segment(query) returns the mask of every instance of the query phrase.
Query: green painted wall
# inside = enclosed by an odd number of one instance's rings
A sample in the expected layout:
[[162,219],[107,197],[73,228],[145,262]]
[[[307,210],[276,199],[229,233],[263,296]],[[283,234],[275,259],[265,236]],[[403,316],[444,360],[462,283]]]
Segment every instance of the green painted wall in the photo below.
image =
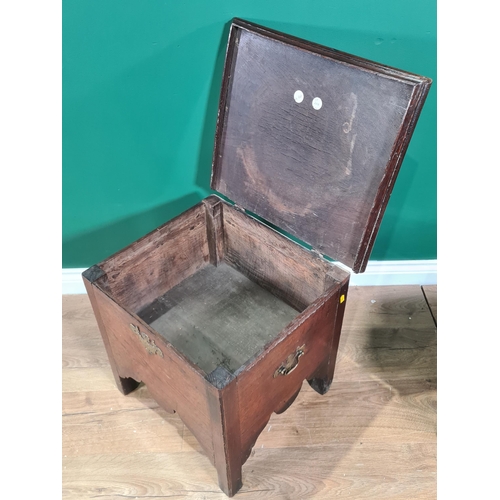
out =
[[436,0],[409,2],[398,0],[305,1],[291,0],[222,0],[179,2],[164,0],[64,0],[63,5],[63,267],[87,267],[106,257],[196,203],[209,193],[209,178],[218,98],[228,24],[232,17],[239,17],[344,51],[432,78],[434,83],[418,124],[386,212],[371,258],[375,260],[436,259]]

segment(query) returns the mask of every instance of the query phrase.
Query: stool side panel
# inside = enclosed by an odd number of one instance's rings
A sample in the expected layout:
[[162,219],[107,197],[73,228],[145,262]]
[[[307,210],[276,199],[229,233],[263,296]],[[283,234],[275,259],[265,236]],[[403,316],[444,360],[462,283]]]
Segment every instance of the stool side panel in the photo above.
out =
[[[288,326],[273,344],[266,349],[265,353],[244,369],[236,378],[238,393],[242,449],[249,453],[257,438],[266,425],[273,412],[281,412],[291,403],[301,387],[304,380],[312,377],[320,366],[329,359],[336,314],[340,291],[340,286],[336,286],[332,291],[312,305],[310,314],[306,311]],[[286,376],[275,376],[276,371],[284,361],[301,346],[305,354],[298,359],[297,367]]]
[[[207,391],[213,389],[204,378],[204,374],[194,366],[137,317],[130,314],[124,310],[103,292],[94,287],[95,295],[100,317],[106,330],[118,373],[122,377],[129,377],[146,384],[153,398],[168,412],[175,411],[197,439],[213,463],[212,423]],[[131,324],[138,327],[140,332],[148,337],[162,353],[151,354],[146,350],[138,335],[130,328]]]

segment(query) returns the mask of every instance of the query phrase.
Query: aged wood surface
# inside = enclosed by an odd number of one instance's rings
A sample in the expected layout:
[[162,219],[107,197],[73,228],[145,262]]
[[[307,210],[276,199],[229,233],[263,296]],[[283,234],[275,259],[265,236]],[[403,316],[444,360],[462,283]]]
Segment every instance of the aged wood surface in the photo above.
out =
[[202,200],[206,208],[206,220],[207,234],[210,256],[210,262],[214,265],[218,265],[220,261],[224,258],[225,247],[223,229],[223,204],[219,197],[212,195]]
[[168,292],[153,304],[148,317],[142,316],[144,320],[208,374],[221,365],[233,372],[255,355],[283,329],[299,312],[222,261],[217,267],[206,266]]
[[[342,470],[343,457],[362,444],[363,431],[392,403],[393,388],[398,396],[412,396],[395,411],[396,429],[408,422],[426,433],[432,426],[432,406],[424,396],[435,390],[434,328],[428,329],[429,310],[421,289],[385,289],[381,305],[357,291],[362,318],[357,318],[355,304],[344,328],[351,341],[338,346],[349,275],[321,257],[320,251],[363,271],[389,196],[430,83],[428,79],[383,66],[237,20],[232,25],[217,128],[212,186],[244,207],[232,207],[212,196],[82,274],[107,354],[107,363],[92,331],[84,342],[83,322],[64,337],[65,440],[65,496],[118,497],[166,497],[220,495],[207,476],[193,474],[198,460],[207,458],[215,467],[220,488],[230,497],[246,482],[241,494],[261,493],[292,498],[327,493],[342,494],[349,486],[333,481],[328,471]],[[303,382],[322,395],[331,387],[338,348],[342,351],[339,364],[340,378],[317,412],[324,421],[304,416],[300,431],[271,435],[271,428],[293,418],[313,393]],[[433,446],[433,439],[412,441],[367,440],[366,447],[393,456],[407,449],[423,454]],[[123,478],[108,474],[104,486],[95,486],[99,461],[116,463],[133,458],[125,473],[134,486],[123,489]],[[249,215],[247,209],[314,246],[314,251],[305,250]],[[113,402],[113,393],[103,372],[107,368],[124,396],[145,383],[127,402]],[[308,475],[286,476],[298,454],[302,464],[320,462]],[[349,415],[343,440],[335,440],[334,413],[344,423],[342,409]],[[85,456],[93,475],[90,483],[80,483],[74,473],[83,473]],[[372,410],[368,421],[356,418],[352,413],[366,405]],[[147,472],[133,464],[141,453],[153,465]],[[172,474],[165,480],[162,475],[182,463],[187,476]],[[278,416],[296,400],[299,407],[280,421]],[[291,101],[298,84],[307,100]],[[399,461],[396,469],[417,464],[409,458]],[[322,106],[308,106],[312,96],[323,99]],[[415,472],[434,470],[432,459]],[[258,444],[243,472],[242,468],[258,438]],[[429,408],[431,417],[420,417],[422,407]],[[265,471],[266,458],[276,462]],[[273,444],[262,450],[270,436]]]
[[[214,457],[213,461],[217,470],[219,487],[231,498],[242,486],[242,468],[243,462],[248,456],[243,453],[241,438],[239,403],[240,395],[243,399],[245,394],[239,394],[239,389],[234,378],[233,382],[217,389],[210,387],[208,393],[211,412],[212,434]],[[220,366],[216,371],[222,369]],[[223,377],[222,382],[226,383]]]
[[205,219],[205,206],[200,203],[98,264],[105,274],[96,281],[100,287],[113,296],[122,306],[135,313],[198,270],[209,263],[209,249]]
[[[327,279],[327,273],[336,269],[324,260],[271,230],[264,225],[225,204],[223,208],[224,218],[224,231],[226,250],[225,258],[232,265],[260,285],[271,291],[297,309],[302,310],[321,295],[330,284]],[[339,282],[345,277],[345,272],[342,277],[338,277]]]
[[[162,408],[169,412],[175,411],[199,441],[204,451],[217,469],[221,489],[231,497],[241,486],[241,467],[273,412],[282,413],[295,399],[305,378],[319,394],[324,394],[331,383],[339,332],[335,326],[340,295],[346,296],[349,274],[310,250],[303,248],[240,210],[212,196],[128,247],[84,272],[83,276],[117,386],[125,396],[143,382]],[[276,369],[302,345],[304,358],[291,375],[275,379]]]
[[[284,35],[237,19],[232,26],[223,82],[217,127],[212,188],[227,196],[239,205],[308,243],[321,252],[352,267],[354,271],[364,270],[387,203],[431,82],[427,79]],[[314,99],[321,99],[321,107],[313,108]],[[303,98],[297,102],[294,97],[298,90]]]
[[[170,412],[175,411],[196,436],[206,453],[213,461],[213,449],[212,428],[205,375],[201,370],[190,363],[180,354],[168,344],[153,330],[123,309],[111,299],[99,290],[95,288],[94,295],[98,300],[99,312],[108,337],[117,371],[121,377],[146,382],[149,391],[162,408]],[[134,324],[161,350],[161,356],[148,353],[140,339],[130,329],[130,324]]]
[[[238,377],[237,382],[240,395],[239,410],[241,425],[241,434],[242,450],[248,453],[274,411],[280,412],[287,408],[298,392],[304,379],[312,379],[320,366],[329,358],[328,354],[332,339],[332,331],[339,300],[340,288],[336,286],[325,299],[320,299],[305,312],[286,328],[292,333],[280,336],[269,349],[267,355],[248,365]],[[274,377],[275,371],[290,354],[294,353],[300,345],[305,354],[300,359],[296,369],[285,377]],[[326,379],[327,373],[321,375]]]
[[124,395],[126,395],[138,388],[140,379],[135,379],[128,375],[124,375],[120,370],[116,362],[116,357],[106,326],[102,316],[102,311],[99,304],[100,295],[102,294],[92,283],[98,276],[102,276],[102,270],[96,266],[83,273],[83,278],[88,296],[93,308],[95,316],[106,350],[110,366],[118,388]]
[[[328,393],[321,397],[305,382],[294,404],[285,413],[272,415],[243,469],[243,487],[235,498],[276,498],[429,499],[436,498],[436,330],[421,287],[350,287],[334,380]],[[195,438],[176,414],[170,414],[161,409],[144,385],[126,397],[117,390],[88,297],[83,296],[63,296],[63,498],[70,499],[170,498],[227,499],[217,486],[217,472]]]

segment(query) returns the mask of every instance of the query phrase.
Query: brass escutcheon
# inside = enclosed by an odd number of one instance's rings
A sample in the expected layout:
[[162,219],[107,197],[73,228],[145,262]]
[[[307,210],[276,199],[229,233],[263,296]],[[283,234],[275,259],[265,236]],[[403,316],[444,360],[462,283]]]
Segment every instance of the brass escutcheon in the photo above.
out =
[[304,354],[304,350],[305,344],[299,347],[298,347],[295,353],[290,354],[287,358],[274,373],[274,379],[278,376],[285,376],[289,374],[298,366],[299,358]]
[[163,354],[160,348],[156,345],[154,340],[150,339],[146,333],[140,331],[138,327],[132,324],[129,324],[130,329],[138,336],[141,342],[149,354],[158,355],[163,358]]

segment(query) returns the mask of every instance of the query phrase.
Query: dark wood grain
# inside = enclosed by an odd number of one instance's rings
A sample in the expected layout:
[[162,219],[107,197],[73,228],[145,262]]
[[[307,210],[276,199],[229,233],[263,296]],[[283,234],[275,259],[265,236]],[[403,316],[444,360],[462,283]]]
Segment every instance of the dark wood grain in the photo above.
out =
[[[300,388],[304,379],[311,379],[318,369],[329,357],[333,331],[332,327],[335,318],[341,286],[337,285],[324,296],[320,298],[291,323],[268,348],[265,356],[261,356],[250,363],[239,373],[235,382],[241,395],[239,407],[242,449],[248,453],[274,411],[282,411]],[[305,353],[300,359],[296,369],[288,375],[280,377],[274,377],[275,370],[301,345]]]
[[[212,187],[247,209],[313,246],[317,250],[352,267],[355,272],[364,271],[387,202],[429,87],[430,80],[296,39],[237,19],[232,25],[220,104],[213,167]],[[301,104],[294,101],[294,92],[301,89],[305,97]],[[322,108],[316,111],[311,104],[314,97],[322,98]]]
[[[242,487],[242,467],[272,415],[284,412],[297,399],[306,379],[315,391],[325,395],[333,382],[350,274],[321,255],[326,253],[360,271],[365,267],[384,210],[431,81],[427,79],[306,42],[236,19],[230,32],[215,144],[212,186],[239,203],[236,207],[213,195],[82,274],[115,381],[122,393],[127,394],[143,383],[158,406],[148,402],[148,408],[178,414],[182,420],[180,447],[182,453],[184,432],[192,436],[215,467],[221,489],[230,497]],[[314,246],[311,251],[277,232],[253,213]],[[84,425],[89,417],[78,411],[64,415],[76,425]],[[304,91],[305,100],[298,104],[292,97],[296,89]],[[320,110],[310,106],[313,96],[323,100]],[[140,411],[136,404],[121,404],[126,411]],[[97,442],[98,432],[90,438],[88,447]],[[121,443],[112,450],[124,449]]]
[[105,274],[95,281],[101,288],[109,293],[124,307],[136,313],[171,288],[210,263],[206,223],[206,210],[202,202],[193,207],[102,262],[98,265]]
[[[277,233],[258,221],[225,204],[224,209],[224,233],[226,248],[225,260],[244,274],[299,310],[302,310],[319,297],[332,282],[332,277],[339,281],[347,274],[318,256]],[[339,272],[338,276],[332,275]]]
[[[136,316],[128,312],[95,286],[94,295],[98,301],[98,310],[109,340],[117,373],[122,377],[128,377],[145,383],[153,397],[165,410],[177,412],[196,437],[209,457],[213,460],[213,449],[210,414],[206,392],[205,374],[180,354],[158,334]],[[143,332],[149,336],[162,351],[162,357],[148,353],[138,338],[130,329],[130,324],[134,324]]]
[[84,273],[83,278],[87,293],[93,308],[96,319],[108,357],[110,366],[118,388],[124,395],[128,394],[138,387],[140,381],[128,376],[122,376],[116,360],[114,351],[112,346],[112,342],[108,334],[105,323],[103,320],[101,308],[99,304],[99,290],[93,286],[94,281],[103,275],[102,270],[97,268],[97,266],[93,266],[92,271]]
[[[217,470],[220,488],[231,498],[242,486],[242,467],[244,459],[242,452],[239,407],[239,400],[240,396],[235,378],[230,376],[231,383],[226,383],[228,379],[224,379],[219,390],[211,386],[208,390],[213,429],[212,433],[214,446],[214,464]],[[240,397],[246,397],[242,393]]]
[[[328,393],[321,398],[305,382],[295,401],[285,413],[272,415],[243,468],[243,486],[236,498],[316,498],[326,500],[334,498],[384,500],[436,498],[436,371],[435,358],[436,332],[429,310],[421,307],[426,304],[419,286],[406,287],[351,287],[344,319],[348,329],[343,332],[335,378]],[[104,344],[93,342],[100,334],[87,296],[63,296],[63,381],[62,478],[63,499],[88,500],[130,497],[142,499],[158,497],[223,499],[225,495],[218,489],[216,470],[196,439],[177,414],[170,414],[162,410],[144,385],[125,398],[116,390],[109,364],[100,363],[106,355]],[[410,322],[413,328],[403,328]]]
[[311,387],[317,392],[323,395],[327,393],[332,383],[335,369],[344,315],[347,302],[347,298],[349,283],[349,277],[345,277],[336,297],[337,305],[333,325],[333,334],[330,338],[330,343],[327,349],[328,357],[318,367],[312,378],[308,380]]
[[203,200],[203,202],[206,208],[206,218],[207,236],[210,254],[210,262],[216,266],[224,259],[224,255],[225,247],[223,225],[223,204],[218,196],[211,196]]
[[[241,469],[260,433],[273,412],[282,413],[296,398],[304,379],[311,379],[311,384],[322,394],[328,390],[332,379],[342,315],[337,316],[337,310],[344,307],[349,274],[316,254],[298,245],[247,214],[215,197],[210,198],[109,259],[85,272],[84,277],[116,381],[123,393],[129,393],[143,381],[159,405],[168,412],[177,412],[217,469],[220,487],[229,496],[233,496],[242,484]],[[305,355],[296,359],[292,370],[276,377],[277,369],[300,348]],[[139,298],[134,295],[134,286],[139,286]],[[154,283],[141,274],[158,278]],[[148,262],[149,251],[154,257]]]

